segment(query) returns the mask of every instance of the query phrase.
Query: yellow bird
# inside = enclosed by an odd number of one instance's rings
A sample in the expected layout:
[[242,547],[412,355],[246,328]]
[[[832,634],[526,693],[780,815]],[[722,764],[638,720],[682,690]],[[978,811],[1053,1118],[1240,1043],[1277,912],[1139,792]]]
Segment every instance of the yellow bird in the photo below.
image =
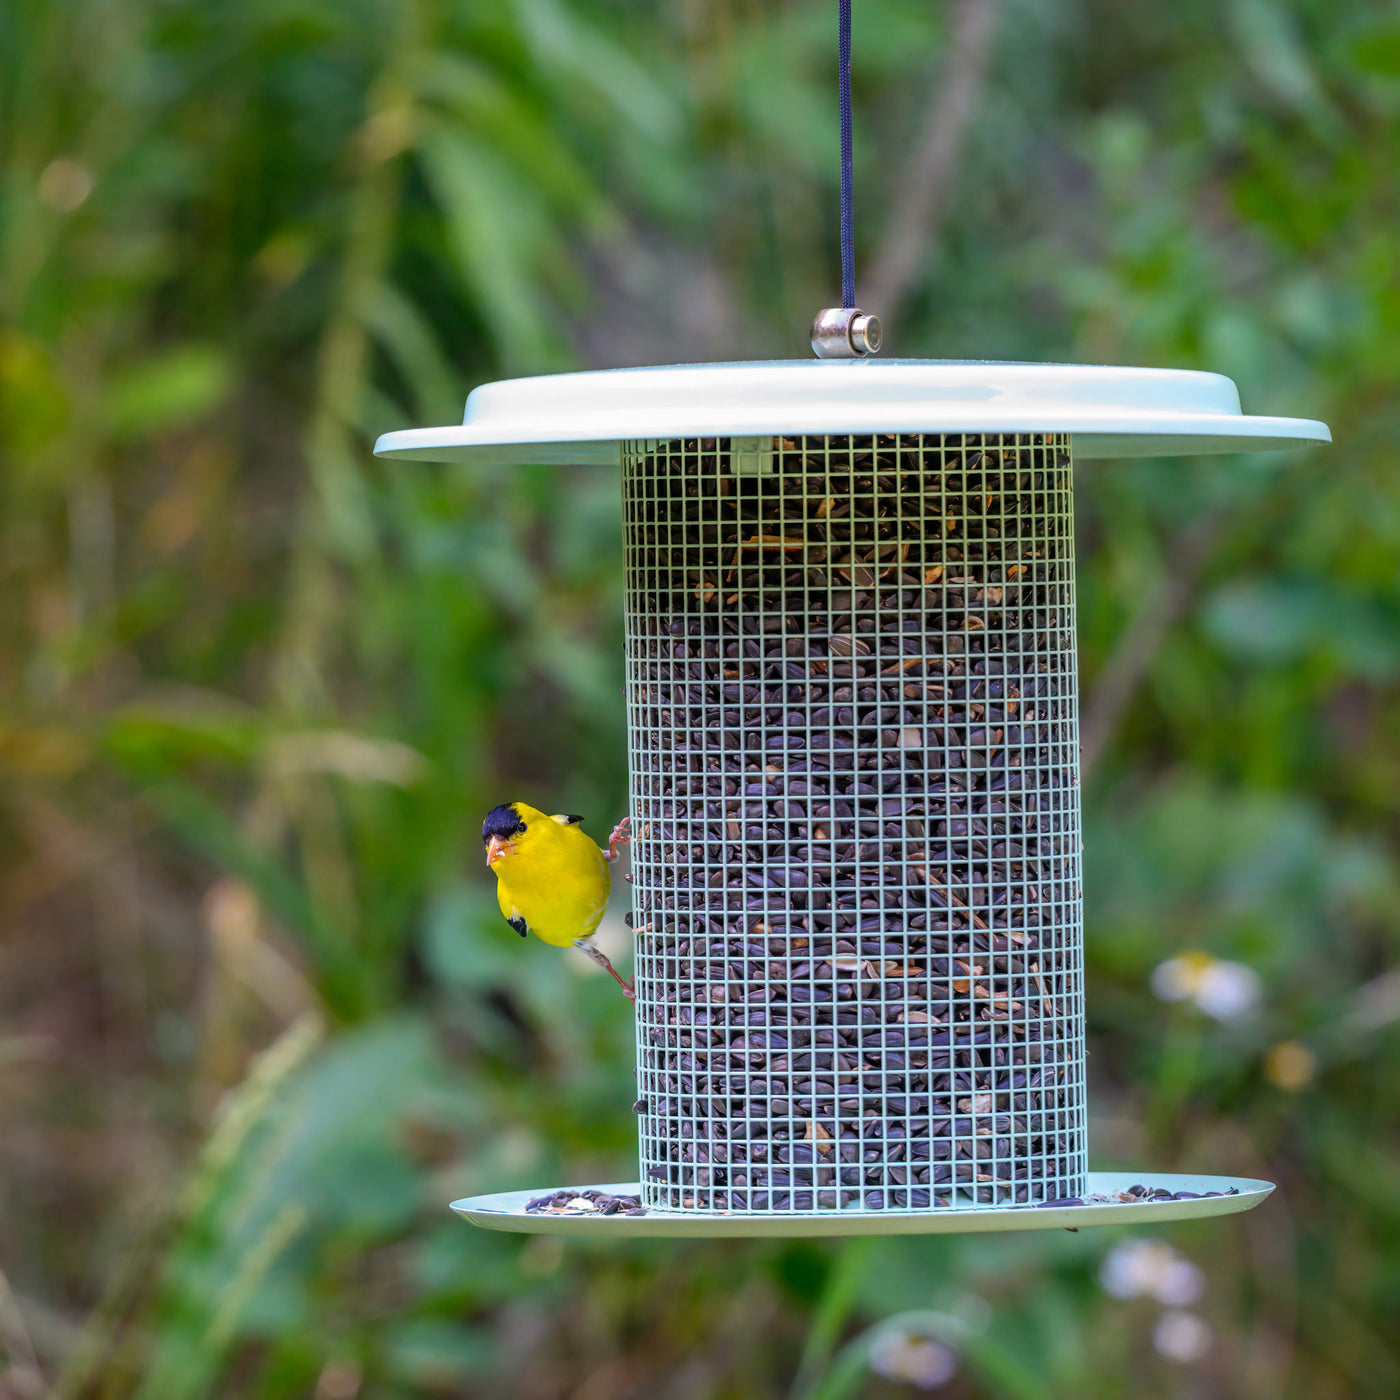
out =
[[487,863],[497,876],[498,903],[507,921],[523,938],[529,931],[552,946],[576,946],[610,974],[635,1004],[634,987],[620,976],[591,936],[604,916],[611,890],[610,862],[617,859],[619,846],[628,840],[626,818],[614,829],[606,852],[582,831],[580,815],[547,815],[523,803],[515,802],[494,807],[484,819],[482,834]]

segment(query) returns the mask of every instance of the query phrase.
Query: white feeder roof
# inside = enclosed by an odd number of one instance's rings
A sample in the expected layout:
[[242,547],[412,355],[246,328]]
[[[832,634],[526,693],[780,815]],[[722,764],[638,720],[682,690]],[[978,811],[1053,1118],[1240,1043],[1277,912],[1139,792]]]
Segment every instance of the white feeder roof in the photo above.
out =
[[463,424],[389,432],[376,442],[376,455],[426,461],[470,461],[488,464],[616,464],[620,441],[799,434],[1070,432],[1076,457],[1172,456],[1288,448],[1332,440],[1326,424],[1314,420],[1243,415],[1235,383],[1222,375],[1195,371],[1010,362],[864,359],[722,363],[582,372],[500,381],[479,386],[467,399]]

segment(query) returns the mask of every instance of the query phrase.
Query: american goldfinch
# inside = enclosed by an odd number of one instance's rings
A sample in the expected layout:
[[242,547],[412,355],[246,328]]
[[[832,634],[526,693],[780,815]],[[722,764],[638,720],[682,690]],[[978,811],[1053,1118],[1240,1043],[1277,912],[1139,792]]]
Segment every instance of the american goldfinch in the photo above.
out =
[[628,840],[626,818],[613,830],[606,853],[581,829],[581,816],[565,814],[547,815],[523,803],[515,802],[494,807],[486,816],[482,830],[487,863],[497,876],[498,903],[509,925],[523,937],[530,931],[551,946],[576,946],[612,976],[635,1005],[634,987],[620,976],[591,936],[605,913],[611,890],[610,862],[618,858],[619,846]]

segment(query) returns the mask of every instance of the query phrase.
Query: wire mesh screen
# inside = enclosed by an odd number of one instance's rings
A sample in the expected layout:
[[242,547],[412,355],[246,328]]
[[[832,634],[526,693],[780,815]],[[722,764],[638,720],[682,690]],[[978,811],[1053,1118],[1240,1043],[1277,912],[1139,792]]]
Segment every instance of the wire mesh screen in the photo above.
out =
[[625,443],[626,607],[642,1176],[648,1206],[764,1213],[1032,1202],[1082,1193],[1085,1167],[1082,947],[1070,443],[1065,436],[886,435]]

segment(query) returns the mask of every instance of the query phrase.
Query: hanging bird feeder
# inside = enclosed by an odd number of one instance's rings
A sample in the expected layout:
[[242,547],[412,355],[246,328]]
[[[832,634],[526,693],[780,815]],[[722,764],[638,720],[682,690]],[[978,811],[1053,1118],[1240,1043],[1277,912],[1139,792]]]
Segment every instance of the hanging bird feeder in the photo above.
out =
[[387,433],[375,447],[381,457],[483,464],[622,464],[626,567],[626,648],[640,1136],[640,1182],[472,1198],[453,1207],[476,1224],[511,1231],[611,1235],[815,1235],[1025,1229],[1196,1217],[1250,1209],[1274,1188],[1263,1180],[1087,1172],[1080,810],[1072,514],[1072,458],[1235,453],[1330,441],[1322,422],[1243,415],[1233,382],[1204,372],[972,361],[878,360],[880,322],[853,305],[848,0],[841,0],[843,306],[818,312],[810,334],[816,361],[698,365],[569,374],[485,384],[468,397],[463,424]]
[[1233,382],[1202,372],[973,362],[850,359],[602,371],[509,381],[474,390],[462,425],[388,433],[378,454],[427,461],[622,463],[626,565],[626,635],[642,1180],[527,1211],[539,1191],[457,1203],[470,1220],[504,1229],[617,1233],[809,1234],[1021,1228],[1224,1213],[1257,1204],[1271,1188],[1265,1181],[1087,1174],[1083,964],[1072,510],[1072,458],[1235,453],[1330,440],[1321,422],[1242,415]]

